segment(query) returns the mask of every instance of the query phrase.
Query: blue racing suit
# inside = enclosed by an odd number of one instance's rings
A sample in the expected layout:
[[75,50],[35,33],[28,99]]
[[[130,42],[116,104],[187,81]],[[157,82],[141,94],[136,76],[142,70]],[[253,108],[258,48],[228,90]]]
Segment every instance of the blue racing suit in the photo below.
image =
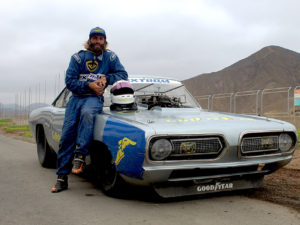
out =
[[66,72],[65,82],[67,87],[72,93],[72,94],[66,107],[65,116],[57,159],[57,175],[68,174],[71,172],[72,164],[72,160],[75,153],[79,153],[83,155],[87,155],[90,142],[92,141],[94,128],[94,122],[96,114],[102,112],[104,98],[93,93],[89,87],[89,83],[99,79],[101,76],[105,76],[107,81],[106,85],[110,85],[119,80],[127,80],[128,75],[115,53],[110,51],[105,51],[99,56],[90,51],[82,50],[72,56],[69,66]]

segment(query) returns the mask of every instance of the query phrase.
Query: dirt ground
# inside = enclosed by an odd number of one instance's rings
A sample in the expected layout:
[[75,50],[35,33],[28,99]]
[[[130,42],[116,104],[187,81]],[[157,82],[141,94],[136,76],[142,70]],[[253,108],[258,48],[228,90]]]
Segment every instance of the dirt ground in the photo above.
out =
[[265,176],[263,186],[259,188],[254,192],[247,194],[248,197],[253,198],[264,200],[272,202],[293,208],[300,212],[300,149],[297,149],[294,154],[292,161],[286,166],[269,175]]
[[[268,201],[278,204],[290,207],[296,210],[300,213],[300,148],[295,151],[292,161],[288,165],[269,175],[265,176],[265,178],[262,186],[254,191],[252,191],[246,194],[247,197],[252,198]],[[35,143],[33,138],[20,137],[17,133],[11,134],[6,133],[2,130],[0,130],[0,134],[7,135],[13,138],[31,143]]]

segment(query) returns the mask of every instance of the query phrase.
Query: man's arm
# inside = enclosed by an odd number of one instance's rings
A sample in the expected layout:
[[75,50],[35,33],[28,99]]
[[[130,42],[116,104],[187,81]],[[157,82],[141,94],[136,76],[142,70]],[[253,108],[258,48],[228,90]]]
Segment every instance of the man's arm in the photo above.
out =
[[117,55],[114,54],[116,53],[111,52],[110,59],[110,66],[108,75],[106,75],[106,83],[107,85],[111,85],[117,81],[120,80],[126,80],[128,79],[128,75],[124,67],[121,63]]
[[90,92],[89,83],[86,81],[79,81],[80,69],[80,65],[75,59],[72,55],[69,66],[66,72],[66,76],[65,81],[67,87],[72,93],[79,94],[85,94]]

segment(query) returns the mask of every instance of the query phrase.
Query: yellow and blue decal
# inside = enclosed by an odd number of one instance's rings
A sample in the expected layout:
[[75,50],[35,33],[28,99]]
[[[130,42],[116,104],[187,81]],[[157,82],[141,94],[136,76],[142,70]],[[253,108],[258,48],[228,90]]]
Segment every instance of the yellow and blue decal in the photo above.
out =
[[115,162],[116,165],[118,165],[125,156],[124,149],[125,151],[125,148],[129,145],[136,145],[136,142],[133,141],[126,137],[122,138],[124,139],[118,141],[118,144],[119,146]]
[[102,141],[107,145],[112,154],[113,159],[119,173],[135,178],[142,179],[142,177],[144,170],[142,166],[144,161],[145,149],[145,132],[141,129],[111,117],[109,117],[104,128]]
[[90,61],[86,61],[86,66],[89,71],[92,72],[96,71],[98,67],[98,62],[95,60],[88,60]]
[[52,135],[52,139],[57,142],[59,143],[61,138],[61,135],[56,132],[52,131],[51,133]]

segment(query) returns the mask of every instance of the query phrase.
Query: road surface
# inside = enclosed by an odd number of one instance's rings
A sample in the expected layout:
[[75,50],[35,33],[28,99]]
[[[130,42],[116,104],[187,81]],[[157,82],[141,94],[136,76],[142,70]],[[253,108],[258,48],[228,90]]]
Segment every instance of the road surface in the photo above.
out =
[[166,202],[145,201],[141,198],[120,199],[108,197],[100,190],[95,188],[93,184],[78,176],[71,175],[69,181],[70,190],[55,194],[50,193],[50,188],[55,182],[56,177],[54,169],[47,169],[40,167],[37,158],[35,145],[0,135],[0,224],[7,225],[14,224],[23,225],[40,225],[55,224],[59,225],[76,224],[104,224],[113,225],[132,224],[175,225],[180,224],[193,225],[197,224],[214,225],[218,224],[239,225],[267,224],[276,225],[300,225],[300,217],[295,210],[278,205],[245,197],[237,194],[220,196],[196,197]]

